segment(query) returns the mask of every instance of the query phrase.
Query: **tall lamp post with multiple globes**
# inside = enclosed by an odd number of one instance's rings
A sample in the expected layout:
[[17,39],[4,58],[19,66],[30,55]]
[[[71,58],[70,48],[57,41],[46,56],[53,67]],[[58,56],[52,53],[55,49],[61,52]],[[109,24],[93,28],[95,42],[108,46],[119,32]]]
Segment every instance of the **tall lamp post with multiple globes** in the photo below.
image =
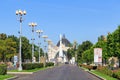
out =
[[31,38],[32,42],[32,63],[34,63],[35,62],[34,57],[34,39],[35,41],[34,36],[34,30],[35,32],[34,27],[38,26],[37,25],[37,23],[32,22],[28,24],[30,25],[28,26],[32,27],[32,40]]
[[26,11],[24,10],[25,11],[19,10],[17,10],[16,13],[17,17],[18,16],[17,20],[20,22],[20,26],[19,37],[20,38],[19,45],[19,66],[18,70],[21,71],[22,69],[22,64],[21,51],[22,46],[21,45],[22,41],[21,43],[22,31],[22,26],[23,16],[26,15]]
[[[41,34],[42,33],[44,32],[41,30],[36,30],[36,33],[38,33],[38,37],[40,40]],[[38,42],[39,48],[39,64],[40,62],[40,43],[41,45],[40,41]]]

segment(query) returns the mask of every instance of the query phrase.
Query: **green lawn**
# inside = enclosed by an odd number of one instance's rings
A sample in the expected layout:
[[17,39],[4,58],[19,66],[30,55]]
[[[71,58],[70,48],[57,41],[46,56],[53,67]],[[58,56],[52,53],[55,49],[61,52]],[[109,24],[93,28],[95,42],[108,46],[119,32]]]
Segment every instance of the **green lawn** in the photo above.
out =
[[0,80],[2,80],[13,77],[12,75],[0,75]]
[[118,79],[111,77],[105,74],[101,73],[97,71],[89,71],[107,80],[118,80]]

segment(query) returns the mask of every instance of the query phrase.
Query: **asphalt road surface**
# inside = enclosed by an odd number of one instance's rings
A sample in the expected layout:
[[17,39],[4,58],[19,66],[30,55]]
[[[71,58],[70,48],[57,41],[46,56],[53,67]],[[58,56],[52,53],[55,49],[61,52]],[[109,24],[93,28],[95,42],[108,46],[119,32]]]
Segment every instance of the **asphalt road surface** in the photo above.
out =
[[68,65],[64,65],[62,66],[56,67],[41,71],[35,73],[30,75],[18,75],[18,78],[14,79],[17,80],[100,80],[100,79],[92,75],[87,72],[85,72],[85,71],[81,69],[76,66],[72,65],[70,65],[66,64]]

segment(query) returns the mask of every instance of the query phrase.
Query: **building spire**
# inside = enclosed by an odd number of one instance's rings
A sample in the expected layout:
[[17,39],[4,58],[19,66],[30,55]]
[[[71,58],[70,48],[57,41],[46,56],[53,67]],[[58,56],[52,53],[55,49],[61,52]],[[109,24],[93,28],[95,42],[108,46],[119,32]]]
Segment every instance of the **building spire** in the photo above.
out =
[[62,38],[65,39],[65,35],[64,33]]

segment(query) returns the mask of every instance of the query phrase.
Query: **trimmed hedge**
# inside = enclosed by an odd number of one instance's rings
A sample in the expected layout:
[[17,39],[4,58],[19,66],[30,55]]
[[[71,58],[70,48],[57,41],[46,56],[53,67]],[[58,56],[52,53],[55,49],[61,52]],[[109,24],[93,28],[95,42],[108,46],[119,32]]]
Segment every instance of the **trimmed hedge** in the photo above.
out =
[[[42,63],[24,63],[26,64],[22,64],[23,68],[23,70],[29,70],[37,68],[43,68],[44,66],[44,64]],[[54,66],[54,63],[50,62],[47,62],[45,66],[46,67]]]
[[0,64],[0,75],[4,75],[7,74],[7,65],[3,64]]
[[54,66],[54,63],[52,62],[47,62],[45,66],[47,67]]
[[42,68],[43,67],[43,63],[26,63],[21,66],[23,66],[23,70],[29,70],[37,68]]

